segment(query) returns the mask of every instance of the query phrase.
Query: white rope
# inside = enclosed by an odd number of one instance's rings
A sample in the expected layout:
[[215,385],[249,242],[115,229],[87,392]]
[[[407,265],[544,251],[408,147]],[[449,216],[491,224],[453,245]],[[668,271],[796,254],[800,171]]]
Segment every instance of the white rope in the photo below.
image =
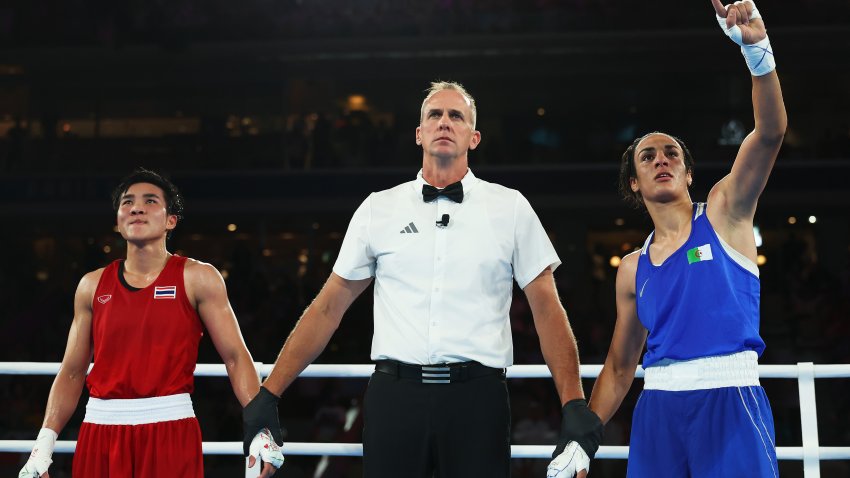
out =
[[[347,456],[358,457],[362,456],[362,445],[358,443],[327,443],[285,442],[283,449],[285,455],[314,456]],[[511,445],[511,458],[550,458],[555,445]],[[212,455],[243,455],[242,442],[203,442],[203,454]],[[30,453],[34,444],[34,440],[0,440],[0,451],[15,453]],[[850,459],[850,447],[819,447],[819,460],[845,460]],[[602,445],[595,456],[599,459],[626,459],[628,455],[628,446],[606,446]],[[777,455],[779,460],[803,460],[803,447],[777,447]],[[55,453],[73,453],[76,445],[76,441],[58,440],[56,444]]]
[[[817,469],[819,460],[850,460],[850,447],[820,447],[817,441],[816,414],[814,388],[814,378],[850,378],[850,364],[814,365],[810,363],[801,363],[796,365],[759,365],[760,378],[798,379],[799,384],[804,447],[777,447],[778,460],[804,460],[805,476],[811,478],[819,476]],[[289,455],[336,456],[362,456],[362,445],[355,443],[323,443],[285,442],[284,453]],[[345,365],[335,364],[312,364],[301,373],[300,377],[329,378],[368,378],[374,372],[374,364]],[[60,363],[24,362],[0,362],[0,375],[55,375],[59,369]],[[514,365],[507,370],[507,378],[548,378],[552,376],[546,365]],[[512,445],[512,458],[550,458],[553,449],[553,445]],[[203,442],[204,454],[227,455],[242,455],[242,442]],[[34,440],[0,440],[0,452],[29,453],[34,444]],[[602,459],[627,459],[629,446],[601,446],[595,457]],[[227,375],[224,364],[198,364],[194,376],[222,377]],[[595,378],[600,372],[603,365],[581,365],[580,373],[583,378]],[[76,441],[61,440],[56,442],[55,451],[59,453],[73,453]],[[254,363],[260,375],[267,376],[273,367],[269,364]],[[643,378],[643,370],[638,366],[635,377]]]
[[[342,378],[368,378],[374,370],[374,364],[311,364],[298,376],[302,377],[325,378],[335,377]],[[55,375],[59,369],[59,363],[36,362],[0,362],[0,375]],[[551,375],[546,365],[515,365],[508,368],[507,373],[508,378],[549,378]],[[790,379],[799,377],[799,367],[795,365],[759,365],[759,378],[775,378]],[[850,364],[826,364],[824,365],[814,365],[814,378],[850,378]],[[227,375],[224,364],[197,364],[194,376],[223,377]],[[601,370],[602,365],[581,365],[580,370],[582,378],[595,378]],[[272,364],[255,363],[263,378],[272,372]],[[643,378],[643,369],[639,366],[636,371],[636,378]]]

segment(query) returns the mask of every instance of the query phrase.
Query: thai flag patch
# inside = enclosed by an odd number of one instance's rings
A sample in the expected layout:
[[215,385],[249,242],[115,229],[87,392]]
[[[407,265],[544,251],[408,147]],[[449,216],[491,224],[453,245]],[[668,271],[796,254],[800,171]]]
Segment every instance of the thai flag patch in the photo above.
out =
[[154,292],[154,299],[176,299],[176,286],[156,286]]

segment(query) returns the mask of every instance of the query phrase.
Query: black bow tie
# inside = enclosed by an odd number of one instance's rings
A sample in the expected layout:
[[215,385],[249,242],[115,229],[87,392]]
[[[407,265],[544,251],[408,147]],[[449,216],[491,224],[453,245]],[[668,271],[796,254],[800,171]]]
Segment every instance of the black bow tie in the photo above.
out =
[[457,203],[461,203],[464,196],[462,182],[455,182],[442,189],[437,188],[427,184],[423,184],[422,191],[424,202],[430,202],[436,199],[440,196],[443,196]]

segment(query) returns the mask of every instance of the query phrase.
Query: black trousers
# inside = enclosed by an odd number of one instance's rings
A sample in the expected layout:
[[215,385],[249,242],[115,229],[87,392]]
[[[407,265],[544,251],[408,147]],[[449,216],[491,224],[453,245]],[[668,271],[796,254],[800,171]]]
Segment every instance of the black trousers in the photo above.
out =
[[510,409],[506,381],[501,373],[448,384],[429,384],[413,378],[403,378],[377,371],[371,377],[365,398],[364,409],[364,478],[468,478],[472,477],[503,478],[510,477]]

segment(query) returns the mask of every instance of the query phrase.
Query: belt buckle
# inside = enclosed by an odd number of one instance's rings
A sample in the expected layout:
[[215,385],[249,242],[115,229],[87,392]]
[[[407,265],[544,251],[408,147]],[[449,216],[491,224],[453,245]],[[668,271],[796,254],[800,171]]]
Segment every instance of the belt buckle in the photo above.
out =
[[421,382],[425,384],[451,384],[451,371],[448,364],[440,364],[438,365],[423,365],[421,368]]

